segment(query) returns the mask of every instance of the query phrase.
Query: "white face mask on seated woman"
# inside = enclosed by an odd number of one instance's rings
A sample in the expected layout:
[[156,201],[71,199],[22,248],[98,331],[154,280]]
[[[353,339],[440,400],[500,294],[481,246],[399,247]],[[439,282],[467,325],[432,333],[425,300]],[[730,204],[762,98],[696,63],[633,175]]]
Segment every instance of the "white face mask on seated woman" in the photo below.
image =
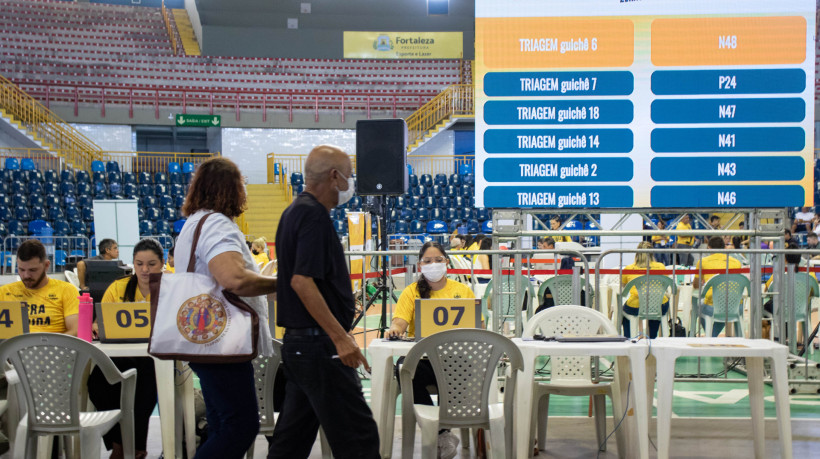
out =
[[447,272],[447,263],[430,263],[428,264],[421,265],[421,274],[430,282],[437,282],[445,276]]

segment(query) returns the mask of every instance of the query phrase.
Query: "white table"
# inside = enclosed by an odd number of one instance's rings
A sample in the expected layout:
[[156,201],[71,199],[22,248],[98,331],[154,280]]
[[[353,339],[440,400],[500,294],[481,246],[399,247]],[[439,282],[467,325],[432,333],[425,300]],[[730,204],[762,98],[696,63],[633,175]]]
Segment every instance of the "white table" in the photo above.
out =
[[[617,432],[619,457],[639,457],[645,459],[649,457],[648,427],[649,404],[646,396],[646,371],[645,362],[649,349],[645,341],[636,342],[618,342],[563,343],[516,339],[512,340],[520,349],[524,358],[524,370],[518,379],[515,397],[516,401],[514,427],[516,458],[527,459],[532,447],[530,435],[531,430],[534,387],[535,361],[538,356],[617,356],[615,381],[613,385],[613,392],[620,392],[622,401],[627,401],[627,391],[632,397],[634,410],[631,410]],[[624,407],[616,401],[617,406],[613,406],[613,412],[618,416],[624,415]],[[637,424],[637,438],[628,438],[627,433],[636,431],[627,427],[634,422]],[[638,451],[629,451],[635,444],[637,439]],[[632,387],[628,390],[630,371]],[[626,359],[630,359],[627,367]]]
[[657,397],[657,415],[658,459],[665,459],[669,457],[670,436],[675,362],[679,356],[718,357],[745,357],[749,388],[749,396],[753,426],[755,457],[760,458],[765,457],[763,385],[763,358],[770,358],[781,451],[781,458],[792,459],[792,442],[788,393],[788,385],[787,364],[788,348],[768,340],[735,338],[659,338],[652,341],[651,348],[657,367],[658,392]]
[[[148,343],[100,343],[93,343],[110,357],[151,357],[154,362],[155,369],[162,438],[163,454],[165,458],[182,457],[182,443],[176,441],[177,436],[181,437],[182,429],[182,424],[177,422],[176,414],[177,410],[177,396],[182,394],[184,384],[179,386],[175,385],[175,360],[160,360],[153,357],[147,352]],[[188,457],[192,457],[195,450],[194,435],[193,427],[195,423],[193,419],[186,419],[186,426]],[[184,397],[179,397],[181,411],[193,412],[193,395],[186,393]]]
[[394,377],[394,365],[393,358],[406,355],[415,343],[403,341],[392,341],[381,339],[374,339],[367,348],[371,358],[371,409],[374,415],[378,428],[380,440],[380,454],[382,458],[388,458],[392,456],[393,430],[395,415],[395,398],[391,398],[392,388],[397,382]]

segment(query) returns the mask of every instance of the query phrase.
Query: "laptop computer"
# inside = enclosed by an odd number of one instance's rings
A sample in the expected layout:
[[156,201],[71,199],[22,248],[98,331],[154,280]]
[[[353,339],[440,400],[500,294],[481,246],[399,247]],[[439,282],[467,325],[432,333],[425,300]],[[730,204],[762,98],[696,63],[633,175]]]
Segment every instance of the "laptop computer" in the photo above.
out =
[[481,299],[415,299],[415,337],[417,341],[436,333],[447,330],[465,328],[481,328],[482,314]]

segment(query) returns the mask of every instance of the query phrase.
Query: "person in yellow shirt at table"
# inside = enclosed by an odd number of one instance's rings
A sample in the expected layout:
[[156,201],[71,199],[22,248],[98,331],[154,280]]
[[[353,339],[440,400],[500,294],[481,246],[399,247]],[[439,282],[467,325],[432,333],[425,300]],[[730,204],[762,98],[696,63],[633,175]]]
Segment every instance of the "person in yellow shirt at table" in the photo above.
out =
[[163,272],[172,274],[175,273],[174,252],[175,247],[173,245],[168,253],[166,264],[163,268]]
[[[561,225],[561,219],[557,216],[553,216],[550,220],[550,225],[552,230],[558,230]],[[555,242],[571,242],[572,240],[570,236],[553,235],[552,237]]]
[[259,266],[260,269],[266,265],[270,260],[266,252],[267,248],[267,242],[264,237],[260,237],[253,241],[251,246],[252,256],[254,260]]
[[[149,280],[151,274],[163,272],[163,250],[159,242],[153,239],[147,238],[141,240],[134,246],[133,253],[134,274],[114,281],[104,293],[101,303],[150,302],[150,291]],[[136,386],[134,410],[134,424],[136,459],[147,458],[147,440],[149,420],[157,400],[156,378],[153,359],[149,357],[120,357],[112,359],[121,372],[136,367],[138,376]],[[110,386],[99,369],[95,369],[88,378],[89,397],[98,411],[120,409],[120,385]],[[121,433],[118,425],[116,425],[103,436],[106,448],[112,450],[111,459],[119,459],[124,457]],[[96,322],[94,328],[96,334],[97,326]]]
[[46,332],[61,333],[77,337],[79,304],[79,292],[72,284],[56,279],[49,278],[47,274],[50,264],[44,245],[39,240],[31,239],[23,242],[17,250],[17,271],[21,280],[0,287],[0,299],[4,301],[17,301],[25,303],[28,307],[29,329],[30,333]]
[[[621,280],[622,287],[634,279],[644,275],[647,267],[651,270],[665,269],[665,265],[660,262],[654,260],[653,255],[649,253],[636,253],[634,263],[623,268],[625,270],[639,270],[644,272],[640,274],[623,274]],[[639,295],[636,287],[632,287],[629,293],[629,296],[623,306],[623,312],[633,316],[637,316],[639,312]],[[649,338],[653,339],[657,337],[661,322],[656,320],[648,320],[648,334]],[[630,338],[631,333],[629,321],[625,316],[622,321],[624,336]],[[665,295],[662,305],[662,313],[667,314],[669,307],[669,299]],[[648,249],[652,248],[652,244],[647,241],[643,241],[638,245],[637,249]],[[636,317],[630,320],[638,320]]]
[[[730,269],[740,269],[742,265],[740,261],[724,253],[716,253],[700,259],[696,267],[697,271],[717,269],[724,270],[728,267]],[[701,314],[713,316],[714,312],[713,301],[713,293],[711,287],[703,296],[698,303],[699,309],[697,316],[699,319]],[[708,242],[708,248],[713,249],[725,249],[725,244],[722,236],[711,236]],[[713,337],[718,335],[724,329],[724,322],[715,322],[713,326]],[[699,288],[701,283],[696,273],[692,284],[694,288]],[[717,274],[708,274],[703,274],[703,284]],[[701,326],[705,327],[705,320],[700,319]]]
[[[421,273],[418,281],[407,286],[402,293],[396,305],[390,327],[386,333],[386,337],[415,336],[415,300],[430,298],[446,299],[465,298],[475,298],[473,291],[467,286],[446,277],[449,260],[443,246],[436,241],[429,241],[423,245],[419,253],[419,269]],[[433,406],[432,398],[427,390],[428,386],[437,386],[435,374],[429,361],[421,360],[417,368],[413,380],[414,403]],[[458,438],[448,430],[444,430],[439,433],[438,445],[440,458],[453,458],[457,452]],[[398,378],[398,368],[403,361],[403,357],[396,363],[396,372]]]
[[[677,236],[677,241],[675,245],[676,248],[689,249],[694,248],[695,236]],[[681,253],[675,254],[677,259],[676,264],[681,265],[690,266],[693,264],[694,258],[691,253]],[[684,214],[674,229],[678,230],[691,230],[690,218],[688,214]]]

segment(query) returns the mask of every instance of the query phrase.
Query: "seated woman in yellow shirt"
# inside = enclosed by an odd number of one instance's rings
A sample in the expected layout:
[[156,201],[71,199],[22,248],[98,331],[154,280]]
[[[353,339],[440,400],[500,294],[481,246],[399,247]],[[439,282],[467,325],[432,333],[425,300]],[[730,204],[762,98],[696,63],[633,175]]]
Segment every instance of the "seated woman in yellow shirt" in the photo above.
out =
[[[418,281],[407,286],[402,293],[396,305],[390,327],[386,333],[386,337],[414,336],[415,330],[415,300],[430,298],[450,299],[457,298],[475,298],[473,291],[467,286],[456,281],[445,278],[449,261],[448,257],[442,245],[434,241],[429,241],[423,245],[419,253],[419,269],[421,273]],[[432,398],[427,390],[427,386],[437,386],[435,374],[429,361],[421,360],[417,368],[413,380],[413,388],[414,402],[418,404],[433,405]],[[458,443],[457,437],[448,431],[441,431],[439,437],[439,444],[442,457],[448,456],[443,450],[454,450]],[[396,369],[403,361],[403,357],[396,363]]]
[[[150,302],[149,276],[153,273],[161,273],[163,268],[163,251],[161,245],[155,239],[142,239],[134,246],[133,253],[134,274],[113,282],[104,293],[101,303],[136,302]],[[157,400],[156,380],[153,359],[149,357],[120,357],[112,359],[121,372],[136,367],[138,375],[136,387],[134,410],[134,426],[136,458],[147,458],[147,445],[148,423]],[[120,385],[113,386],[109,385],[99,369],[95,369],[88,378],[89,397],[98,411],[120,409]],[[111,458],[124,458],[122,439],[118,424],[102,437],[107,449],[112,450]],[[95,333],[98,327],[94,323]]]
[[[652,270],[661,269],[666,269],[663,264],[654,260],[653,255],[648,253],[637,253],[633,264],[626,266],[623,270],[646,270],[647,266]],[[639,298],[637,288],[633,287],[629,292],[629,296],[623,307],[623,312],[632,316],[637,316],[639,312]],[[656,320],[649,320],[649,338],[653,338],[657,337],[660,325],[660,321]],[[646,274],[623,274],[621,281],[622,288],[632,280]],[[624,316],[622,323],[624,336],[630,338],[630,321]],[[667,314],[669,307],[669,301],[667,296],[664,296],[664,300],[662,304],[662,313]],[[652,248],[652,244],[646,240],[637,245],[639,249],[647,249]]]

